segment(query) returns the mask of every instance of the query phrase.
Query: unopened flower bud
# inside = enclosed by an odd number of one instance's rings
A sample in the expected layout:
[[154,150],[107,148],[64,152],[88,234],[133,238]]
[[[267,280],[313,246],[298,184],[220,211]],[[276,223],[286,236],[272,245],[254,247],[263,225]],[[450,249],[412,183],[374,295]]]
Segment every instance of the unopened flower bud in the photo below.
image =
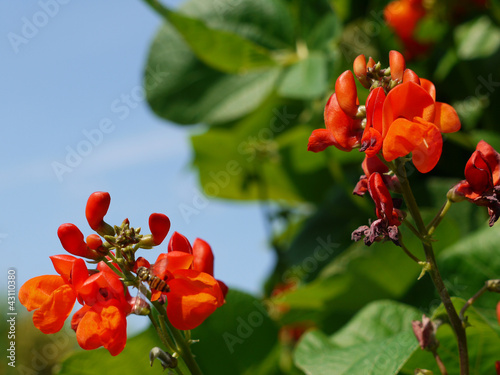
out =
[[422,350],[428,349],[429,350],[435,350],[439,345],[435,337],[436,327],[434,323],[424,314],[421,321],[412,321],[412,328]]
[[154,245],[160,245],[163,241],[168,233],[171,225],[169,219],[166,215],[159,213],[152,213],[149,218],[149,228],[150,228]]
[[91,259],[97,259],[101,257],[101,254],[92,249],[86,244],[84,240],[84,236],[77,226],[70,223],[66,223],[61,225],[58,229],[57,233],[60,240],[61,244],[65,250],[74,255],[75,255]]
[[115,233],[114,229],[110,225],[106,223],[103,219],[107,212],[110,204],[110,197],[109,193],[105,192],[93,192],[90,196],[87,202],[85,214],[88,222],[91,228],[97,232],[102,235],[114,235]]

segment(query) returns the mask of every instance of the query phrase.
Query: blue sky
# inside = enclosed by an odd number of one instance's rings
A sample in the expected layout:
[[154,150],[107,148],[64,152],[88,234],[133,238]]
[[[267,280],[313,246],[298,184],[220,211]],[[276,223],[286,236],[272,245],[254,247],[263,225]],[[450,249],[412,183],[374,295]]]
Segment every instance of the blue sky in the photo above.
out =
[[[192,241],[199,236],[212,245],[216,256],[215,276],[233,287],[255,293],[259,293],[262,282],[273,266],[274,257],[267,247],[262,214],[257,204],[238,204],[214,200],[187,220],[180,214],[179,205],[190,204],[200,192],[195,171],[188,166],[191,156],[188,134],[194,130],[169,124],[154,116],[140,95],[143,72],[149,46],[161,22],[160,18],[141,1],[80,2],[73,0],[42,0],[35,2],[0,1],[0,64],[2,137],[0,179],[0,248],[3,254],[2,265],[6,276],[9,266],[17,269],[19,287],[27,279],[38,275],[54,273],[49,255],[64,253],[56,234],[59,225],[68,222],[76,224],[86,236],[92,233],[85,220],[84,211],[87,198],[93,191],[108,191],[111,195],[111,206],[105,221],[118,225],[127,216],[135,227],[143,227],[147,233],[147,220],[151,212],[163,212],[171,218],[172,229],[184,234]],[[130,110],[118,113],[112,109],[125,104]],[[153,261],[160,252],[152,251],[145,256]],[[5,290],[6,282],[0,284],[0,290]]]

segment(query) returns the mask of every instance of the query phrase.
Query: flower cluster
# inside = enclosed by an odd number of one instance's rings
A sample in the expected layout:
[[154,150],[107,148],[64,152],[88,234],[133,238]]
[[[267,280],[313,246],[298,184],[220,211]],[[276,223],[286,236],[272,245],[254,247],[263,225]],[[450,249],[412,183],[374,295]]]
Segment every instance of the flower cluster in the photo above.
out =
[[[30,311],[35,310],[33,317],[34,325],[44,333],[54,333],[59,331],[70,314],[77,300],[82,306],[72,317],[71,326],[76,333],[77,341],[83,349],[90,350],[103,346],[113,355],[119,354],[126,345],[127,316],[132,313],[149,312],[149,303],[140,297],[132,297],[127,286],[140,287],[145,280],[158,287],[152,280],[160,280],[167,286],[161,292],[151,287],[151,301],[161,304],[167,303],[166,315],[176,329],[187,330],[194,328],[200,324],[219,307],[223,305],[227,288],[224,283],[213,279],[213,268],[214,258],[210,245],[198,238],[192,247],[187,239],[176,232],[171,238],[168,247],[168,253],[161,254],[153,267],[142,257],[135,259],[135,252],[140,248],[149,249],[162,243],[170,230],[170,221],[166,215],[156,213],[150,214],[149,223],[151,234],[141,236],[140,229],[131,228],[126,218],[120,227],[108,225],[104,220],[110,204],[110,195],[104,192],[95,192],[89,198],[86,208],[86,217],[91,228],[99,234],[92,234],[85,239],[81,231],[75,225],[68,223],[61,225],[58,230],[58,236],[64,249],[73,255],[59,255],[50,257],[58,275],[44,275],[28,280],[19,290],[19,301]],[[96,265],[96,269],[88,269],[83,259],[74,256],[85,257]],[[148,270],[148,278],[139,277],[138,267]]]
[[474,152],[467,162],[465,169],[465,179],[453,187],[448,194],[448,198],[453,201],[459,201],[465,199],[479,206],[486,206],[490,217],[489,224],[491,227],[497,221],[500,215],[500,154],[496,151],[489,144],[482,140],[478,144]]
[[[411,156],[414,166],[422,173],[427,173],[435,167],[441,156],[443,140],[441,134],[459,131],[461,125],[457,113],[450,105],[436,101],[436,90],[434,84],[406,67],[406,63],[402,54],[392,50],[389,55],[389,69],[384,69],[370,57],[367,62],[365,56],[361,55],[356,58],[353,65],[354,74],[348,70],[338,77],[335,86],[335,91],[327,102],[324,114],[326,129],[315,129],[309,138],[308,151],[319,152],[332,145],[343,151],[350,151],[356,148],[365,153],[365,159],[362,166],[365,173],[353,192],[362,196],[367,190],[375,202],[378,220],[369,227],[364,226],[353,232],[353,239],[358,240],[365,236],[365,242],[369,245],[375,241],[387,237],[398,244],[398,227],[401,223],[402,213],[395,208],[389,190],[398,192],[398,179],[391,175],[388,165],[396,159]],[[354,75],[364,88],[368,89],[369,93],[364,105],[360,105]]]

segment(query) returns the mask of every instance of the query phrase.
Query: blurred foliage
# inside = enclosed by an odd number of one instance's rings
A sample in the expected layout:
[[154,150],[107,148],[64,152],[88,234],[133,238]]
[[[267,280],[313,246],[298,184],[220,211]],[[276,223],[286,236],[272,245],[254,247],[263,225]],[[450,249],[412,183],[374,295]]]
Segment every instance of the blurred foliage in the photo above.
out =
[[[370,247],[350,240],[350,233],[376,216],[369,198],[353,197],[351,192],[361,173],[362,152],[343,153],[332,148],[316,155],[305,150],[311,130],[324,127],[323,108],[334,87],[336,77],[351,66],[359,53],[388,65],[388,51],[405,48],[384,22],[383,10],[388,0],[187,0],[178,10],[162,9],[159,13],[166,19],[152,43],[145,71],[145,82],[148,104],[157,115],[181,126],[202,124],[192,136],[193,166],[207,196],[236,201],[258,201],[265,209],[270,235],[269,242],[276,255],[276,266],[265,285],[265,303],[243,293],[231,292],[226,305],[192,333],[202,341],[192,346],[206,374],[236,373],[281,374],[331,374],[334,367],[338,374],[412,374],[416,366],[437,371],[431,354],[420,350],[411,330],[411,320],[438,313],[440,302],[428,277],[416,281],[421,269],[394,245],[377,243]],[[489,1],[486,7],[472,6],[469,1],[426,1],[428,12],[415,29],[415,40],[429,44],[424,53],[407,62],[407,66],[436,84],[437,100],[453,104],[462,120],[462,131],[444,137],[443,155],[435,170],[423,176],[409,165],[408,174],[427,223],[444,203],[447,190],[461,179],[466,161],[481,138],[500,150],[498,127],[500,92],[500,1]],[[486,211],[467,203],[454,204],[435,234],[435,249],[445,282],[452,295],[468,300],[488,278],[500,277],[498,250],[500,228],[488,228]],[[469,312],[472,374],[492,373],[500,348],[499,331],[495,316],[496,294],[482,297]],[[456,347],[449,327],[443,325],[438,332],[440,351],[450,374],[457,374]],[[144,348],[155,345],[146,333],[130,340],[125,350],[128,370],[145,366],[129,359],[145,355]],[[65,363],[61,373],[87,373],[89,353],[84,353]],[[406,228],[402,228],[407,247],[423,259],[420,242]],[[297,337],[290,333],[310,328],[293,352]],[[145,1],[158,9],[153,0]],[[99,356],[99,363],[109,363]]]

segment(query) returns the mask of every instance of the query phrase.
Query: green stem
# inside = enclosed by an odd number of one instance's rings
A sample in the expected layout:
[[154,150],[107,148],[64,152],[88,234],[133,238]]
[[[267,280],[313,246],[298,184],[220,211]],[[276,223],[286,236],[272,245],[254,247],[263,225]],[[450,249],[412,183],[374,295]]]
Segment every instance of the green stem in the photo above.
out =
[[452,204],[451,200],[447,200],[446,202],[438,213],[435,217],[427,227],[427,231],[429,236],[433,234],[435,230],[448,211]]
[[460,312],[459,316],[462,321],[465,321],[465,317],[464,315],[467,309],[483,294],[488,290],[488,285],[486,282],[485,284],[474,296],[470,298],[462,308]]
[[399,244],[400,242],[400,246],[407,255],[418,264],[422,264],[421,263],[420,259],[410,252],[402,242],[400,238]]
[[188,368],[192,375],[202,375],[201,371],[193,356],[188,344],[185,339],[182,335],[180,331],[173,326],[168,319],[166,312],[162,305],[157,302],[159,301],[154,301],[153,304],[160,314],[162,315],[163,319],[174,339],[176,347],[176,351],[183,360]]
[[[458,344],[460,367],[460,375],[469,375],[469,363],[467,345],[467,340],[464,327],[454,307],[449,294],[443,281],[438,268],[433,248],[431,243],[423,241],[422,243],[427,261],[430,267],[429,273],[440,297],[447,313],[451,326],[455,333]],[[418,230],[423,238],[428,238],[429,234],[421,216],[420,211],[417,204],[409,183],[406,173],[404,162],[397,158],[396,163],[396,170],[397,176],[401,184],[402,192],[407,207],[414,220]]]
[[447,369],[441,359],[436,350],[434,350],[433,353],[435,360],[439,368],[442,375],[448,375]]

